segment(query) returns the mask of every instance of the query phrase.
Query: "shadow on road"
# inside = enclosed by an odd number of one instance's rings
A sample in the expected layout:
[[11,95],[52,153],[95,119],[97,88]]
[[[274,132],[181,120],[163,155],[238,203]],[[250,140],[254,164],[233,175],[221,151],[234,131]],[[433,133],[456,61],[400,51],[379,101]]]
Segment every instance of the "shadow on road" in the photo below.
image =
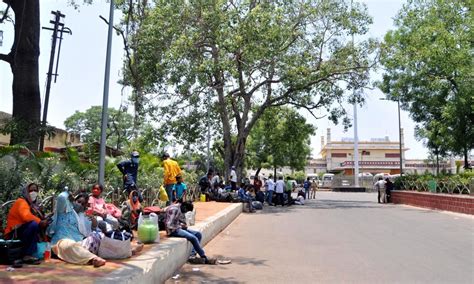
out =
[[389,208],[393,206],[393,204],[379,204],[373,201],[364,201],[344,200],[322,199],[315,200],[311,200],[304,205],[294,205],[287,207],[276,206],[271,206],[265,205],[263,210],[259,210],[257,214],[272,214],[272,215],[286,212],[286,211],[298,209],[310,209],[314,210],[316,209],[320,210],[341,209],[385,209]]
[[[218,277],[219,271],[223,271],[228,269],[232,270],[236,270],[236,266],[243,266],[248,265],[257,266],[268,266],[265,259],[247,258],[248,257],[231,256],[232,263],[225,265],[208,266],[202,265],[193,265],[187,264],[181,268],[179,279],[175,279],[181,283],[228,283],[230,284],[245,283],[237,280],[235,277]],[[228,256],[216,255],[211,256],[220,259],[228,259]],[[164,283],[175,283],[174,279],[169,279]],[[193,270],[200,269],[197,271]]]

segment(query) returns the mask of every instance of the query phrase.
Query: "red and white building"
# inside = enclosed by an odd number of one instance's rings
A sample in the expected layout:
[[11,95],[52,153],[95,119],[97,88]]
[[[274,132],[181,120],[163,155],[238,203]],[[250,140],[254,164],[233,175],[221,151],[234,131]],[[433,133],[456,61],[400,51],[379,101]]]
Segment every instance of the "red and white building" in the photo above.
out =
[[[400,174],[400,146],[399,141],[390,141],[388,137],[382,138],[373,138],[368,141],[358,141],[359,161],[359,173],[367,172],[373,174],[379,173]],[[308,161],[308,164],[305,170],[306,174],[329,173],[341,173],[345,175],[354,175],[354,143],[352,139],[342,139],[342,141],[331,141],[331,130],[327,129],[326,142],[324,136],[321,137],[321,142],[322,148],[319,154],[320,158]],[[415,160],[405,159],[405,152],[410,149],[404,146],[404,137],[402,128],[402,141],[401,145],[402,149],[402,166],[404,173],[417,173],[422,174],[426,172],[436,173],[436,166],[433,162],[425,160]],[[444,162],[440,164],[440,170],[444,170],[449,171],[455,169],[454,161],[448,163]]]

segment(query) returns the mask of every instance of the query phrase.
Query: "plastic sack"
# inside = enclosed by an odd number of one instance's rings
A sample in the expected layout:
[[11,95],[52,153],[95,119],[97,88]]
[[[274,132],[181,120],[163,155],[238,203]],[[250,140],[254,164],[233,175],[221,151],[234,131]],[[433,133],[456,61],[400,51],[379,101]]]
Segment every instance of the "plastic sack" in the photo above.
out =
[[110,237],[104,237],[101,241],[98,253],[99,256],[105,259],[122,259],[131,257],[132,253],[131,241],[122,236],[121,241],[115,238],[114,234],[122,234],[114,231]]
[[185,213],[186,224],[187,226],[191,226],[195,225],[195,218],[196,214],[196,210],[195,208],[191,211],[189,211]]
[[162,201],[169,201],[169,198],[165,189],[163,186],[163,185],[160,186],[159,195],[159,199]]
[[206,202],[206,195],[205,194],[201,194],[200,197],[200,201],[202,202]]
[[261,202],[259,201],[252,201],[252,207],[257,210],[262,210],[263,208],[263,206]]
[[150,243],[159,242],[160,239],[158,225],[158,217],[155,213],[151,213],[151,214],[147,216],[140,214],[138,221],[138,239],[143,243]]
[[122,214],[121,210],[114,205],[115,204],[108,203],[104,206],[106,206],[107,213],[118,219],[120,219],[122,215]]

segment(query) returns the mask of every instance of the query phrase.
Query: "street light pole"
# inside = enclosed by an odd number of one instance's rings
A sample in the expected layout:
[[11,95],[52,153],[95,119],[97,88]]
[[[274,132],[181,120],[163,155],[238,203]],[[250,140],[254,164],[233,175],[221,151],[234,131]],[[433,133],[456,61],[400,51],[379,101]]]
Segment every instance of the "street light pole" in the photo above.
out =
[[[403,174],[403,155],[402,142],[401,123],[401,116],[400,99],[401,98],[397,97],[398,116],[399,140],[399,153],[400,163],[399,167],[400,171],[400,176],[404,175]],[[381,98],[379,99],[382,100],[387,100],[389,99]],[[392,100],[391,100],[389,101],[394,101]]]
[[400,99],[401,98],[397,97],[398,115],[399,133],[399,147],[400,165],[400,177],[402,176],[403,172],[402,157],[403,153],[402,146],[402,142],[401,125],[400,107]]
[[112,0],[110,2],[109,20],[108,25],[108,33],[106,55],[106,59],[104,79],[103,99],[102,110],[101,134],[100,145],[99,171],[98,179],[100,184],[104,185],[105,175],[105,167],[106,145],[106,134],[108,119],[108,108],[109,86],[111,57],[112,41],[113,24],[114,12],[114,1]]

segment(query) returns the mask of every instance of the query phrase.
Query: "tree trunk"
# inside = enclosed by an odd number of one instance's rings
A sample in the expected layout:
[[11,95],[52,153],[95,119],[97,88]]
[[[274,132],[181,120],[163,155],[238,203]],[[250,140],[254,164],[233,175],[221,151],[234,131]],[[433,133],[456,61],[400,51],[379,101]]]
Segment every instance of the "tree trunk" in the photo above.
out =
[[3,2],[10,4],[15,16],[15,36],[13,45],[9,55],[11,68],[13,75],[13,83],[12,87],[13,95],[13,111],[12,113],[13,121],[17,125],[11,133],[11,137],[10,144],[24,144],[30,149],[37,151],[40,137],[39,132],[41,109],[38,68],[40,25],[40,13],[39,0],[11,0]]
[[437,150],[436,157],[436,176],[440,175],[439,174],[439,153]]
[[463,152],[464,160],[464,169],[471,169],[471,165],[469,163],[469,158],[468,156],[469,152],[467,147],[465,147]]

